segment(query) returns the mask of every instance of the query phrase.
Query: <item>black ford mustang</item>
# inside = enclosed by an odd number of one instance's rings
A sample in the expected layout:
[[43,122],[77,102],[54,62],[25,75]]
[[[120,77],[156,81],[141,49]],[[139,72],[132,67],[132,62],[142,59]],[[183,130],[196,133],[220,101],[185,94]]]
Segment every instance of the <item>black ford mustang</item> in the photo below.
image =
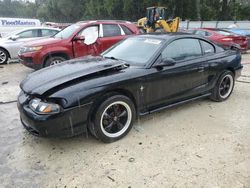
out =
[[226,50],[201,37],[187,34],[175,33],[177,34],[153,35],[142,35],[129,38],[112,47],[97,57],[87,57],[68,61],[30,74],[20,85],[22,90],[18,98],[18,106],[24,127],[33,134],[43,136],[71,136],[88,131],[104,142],[113,142],[123,137],[129,132],[136,117],[144,115],[200,98],[208,97],[216,101],[225,101],[233,91],[235,80],[240,74],[242,67],[240,53],[236,51]]

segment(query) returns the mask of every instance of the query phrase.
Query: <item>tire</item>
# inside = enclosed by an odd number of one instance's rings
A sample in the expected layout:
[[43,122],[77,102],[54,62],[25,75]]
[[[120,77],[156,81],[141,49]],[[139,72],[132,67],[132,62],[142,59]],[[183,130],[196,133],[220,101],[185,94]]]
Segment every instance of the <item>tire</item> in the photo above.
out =
[[97,107],[97,111],[94,111],[94,116],[93,123],[90,124],[90,130],[91,134],[95,136],[98,139],[106,143],[109,143],[114,142],[124,137],[131,129],[133,125],[134,119],[135,121],[136,112],[135,107],[133,103],[128,97],[121,95],[115,95],[110,97],[109,97]]
[[46,60],[45,65],[45,67],[53,66],[54,65],[59,64],[67,59],[63,58],[65,57],[57,56],[54,56],[50,57]]
[[146,33],[146,30],[143,28],[138,29],[141,31],[139,32],[143,34]]
[[157,28],[155,31],[155,33],[166,33],[164,29],[160,28]]
[[8,52],[5,50],[1,48],[0,49],[0,64],[6,64],[9,58]]
[[210,98],[215,101],[220,102],[227,100],[230,96],[233,91],[235,82],[234,75],[231,71],[225,71],[219,78],[212,92],[212,94]]

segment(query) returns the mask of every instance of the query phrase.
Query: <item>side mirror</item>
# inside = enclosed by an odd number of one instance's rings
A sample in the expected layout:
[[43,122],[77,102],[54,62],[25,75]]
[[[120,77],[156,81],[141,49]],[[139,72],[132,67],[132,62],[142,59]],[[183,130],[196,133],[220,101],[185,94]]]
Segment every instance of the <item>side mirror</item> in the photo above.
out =
[[73,40],[76,41],[84,41],[85,39],[85,37],[83,36],[77,35],[79,36],[75,36]]
[[176,64],[175,60],[171,58],[166,58],[162,59],[160,63],[156,64],[155,67],[159,67],[174,66]]
[[10,40],[16,41],[19,37],[20,36],[14,35],[10,37]]

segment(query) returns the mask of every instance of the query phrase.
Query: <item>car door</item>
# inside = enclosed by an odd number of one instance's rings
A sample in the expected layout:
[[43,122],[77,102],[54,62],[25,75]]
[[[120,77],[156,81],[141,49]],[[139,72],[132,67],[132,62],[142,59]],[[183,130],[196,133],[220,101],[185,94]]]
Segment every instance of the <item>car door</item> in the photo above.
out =
[[100,35],[101,33],[100,39],[101,51],[104,51],[109,48],[113,45],[127,37],[121,27],[117,24],[101,24],[101,30]]
[[216,49],[214,45],[208,41],[200,40],[202,47],[204,56],[206,59],[205,65],[209,67],[209,70],[207,76],[207,86],[206,90],[209,90],[213,88],[216,81],[218,70],[223,69],[224,69],[224,64],[223,62],[225,61],[224,57],[224,53],[216,53]]
[[14,36],[15,37],[14,40],[11,36],[8,40],[8,48],[11,55],[12,53],[12,58],[17,58],[18,56],[18,52],[24,43],[37,39],[38,35],[38,29],[31,29],[29,30],[23,31],[19,33]]
[[73,45],[74,56],[77,57],[82,57],[88,55],[97,55],[100,53],[99,46],[99,25],[92,25],[85,28],[76,35],[76,37],[83,37],[83,40],[74,40],[72,41]]
[[182,38],[184,39],[179,39],[172,42],[168,45],[163,50],[161,54],[160,59],[169,59],[174,60],[175,64],[171,66],[167,66],[160,68],[152,68],[154,72],[147,77],[147,86],[146,103],[151,110],[166,105],[177,102],[180,100],[187,99],[198,95],[205,91],[206,85],[207,85],[208,67],[206,63],[206,58],[204,58],[199,40],[194,38]]

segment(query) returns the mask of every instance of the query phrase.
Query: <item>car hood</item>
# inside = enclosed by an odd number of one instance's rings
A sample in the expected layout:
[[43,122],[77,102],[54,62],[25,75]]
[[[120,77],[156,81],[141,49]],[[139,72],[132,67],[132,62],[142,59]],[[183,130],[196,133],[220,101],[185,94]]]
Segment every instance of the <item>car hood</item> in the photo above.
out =
[[29,42],[24,45],[27,46],[41,46],[46,45],[55,44],[59,43],[62,39],[50,37],[49,38],[45,38]]
[[60,86],[64,86],[74,84],[72,83],[78,82],[84,80],[90,79],[98,74],[98,76],[105,74],[109,71],[119,71],[128,67],[125,62],[117,60],[106,59],[102,57],[93,57],[89,56],[84,58],[80,58],[64,62],[60,64],[45,68],[30,74],[27,78],[22,81],[20,85],[21,89],[26,93],[32,95],[42,95],[46,93],[55,88],[60,88]]

